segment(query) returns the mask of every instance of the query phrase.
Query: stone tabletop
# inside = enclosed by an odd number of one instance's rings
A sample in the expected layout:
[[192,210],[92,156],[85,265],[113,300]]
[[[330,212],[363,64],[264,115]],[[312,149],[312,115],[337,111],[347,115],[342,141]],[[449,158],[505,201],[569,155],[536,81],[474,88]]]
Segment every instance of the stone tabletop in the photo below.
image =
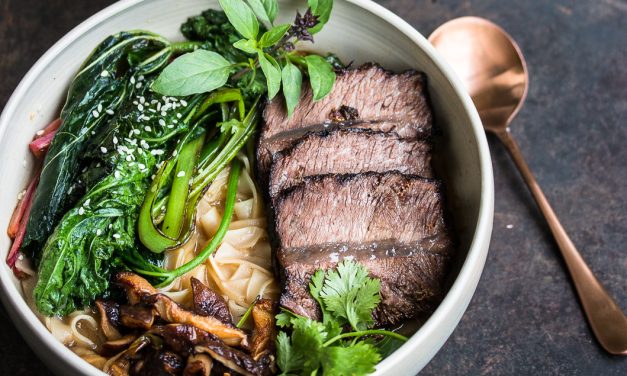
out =
[[[442,23],[456,17],[470,15],[485,17],[501,25],[517,40],[526,56],[530,73],[531,85],[526,104],[512,126],[514,135],[556,212],[589,265],[623,309],[627,309],[627,135],[627,0],[556,0],[552,1],[456,0],[386,0],[379,3],[400,15],[425,36]],[[486,374],[627,375],[627,359],[608,356],[599,346],[593,337],[555,244],[544,221],[503,148],[493,139],[489,139],[493,162],[496,194],[494,230],[486,266],[477,290],[460,324],[441,350],[421,373],[427,375]],[[0,0],[0,109],[4,105],[27,70],[52,44],[87,17],[110,4],[111,0],[72,1],[68,0]],[[0,375],[46,375],[50,373],[28,347],[4,311],[0,308]]]

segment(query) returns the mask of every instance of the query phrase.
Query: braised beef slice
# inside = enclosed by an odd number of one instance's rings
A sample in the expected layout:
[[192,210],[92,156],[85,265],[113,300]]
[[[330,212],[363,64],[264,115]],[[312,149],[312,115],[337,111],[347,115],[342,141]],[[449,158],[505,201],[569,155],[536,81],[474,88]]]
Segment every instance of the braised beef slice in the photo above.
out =
[[276,196],[274,204],[274,246],[277,264],[283,287],[281,305],[299,314],[319,319],[318,308],[306,289],[309,279],[314,270],[334,267],[339,261],[348,257],[360,261],[382,284],[382,301],[375,314],[377,325],[394,325],[403,320],[431,310],[442,296],[441,288],[448,260],[453,252],[453,244],[448,227],[444,219],[444,207],[439,181],[394,172],[318,176],[305,178],[302,183],[284,191]]
[[304,85],[299,102],[291,117],[287,116],[284,102],[279,96],[267,104],[264,113],[265,126],[262,130],[262,138],[268,138],[285,131],[309,125],[320,124],[328,122],[335,116],[338,109],[351,107],[350,113],[362,120],[383,120],[408,124],[412,124],[416,129],[430,129],[432,125],[432,116],[426,94],[426,79],[423,73],[415,71],[409,71],[399,74],[392,73],[375,64],[366,64],[356,69],[344,71],[338,75],[332,90],[326,97],[318,101],[314,101],[310,84]]
[[270,197],[274,197],[278,192],[302,182],[303,178],[316,175],[373,172],[382,172],[394,170],[404,173],[421,176],[428,178],[432,177],[431,160],[431,143],[427,140],[403,139],[393,132],[375,132],[370,130],[356,129],[338,129],[309,134],[296,141],[291,147],[274,154],[269,177],[269,187]]
[[318,101],[313,101],[310,85],[304,85],[300,100],[292,116],[288,118],[283,101],[277,97],[266,105],[263,116],[264,120],[258,140],[257,149],[257,168],[259,177],[265,182],[273,153],[287,147],[296,139],[309,132],[322,130],[326,127],[357,127],[385,131],[393,131],[403,138],[425,137],[431,134],[432,124],[432,116],[427,95],[426,80],[424,74],[414,71],[397,74],[387,71],[375,64],[366,64],[357,69],[345,71],[338,75],[332,91],[324,98]]

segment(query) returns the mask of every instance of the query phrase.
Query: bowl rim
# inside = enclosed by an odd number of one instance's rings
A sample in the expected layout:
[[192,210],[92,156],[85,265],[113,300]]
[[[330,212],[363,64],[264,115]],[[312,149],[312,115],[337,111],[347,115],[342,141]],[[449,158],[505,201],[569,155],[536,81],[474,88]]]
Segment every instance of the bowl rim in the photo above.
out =
[[[466,92],[462,82],[426,38],[404,20],[386,8],[369,0],[340,0],[357,6],[380,18],[406,36],[425,53],[450,83],[455,94],[461,100],[464,110],[470,119],[470,125],[477,144],[481,181],[480,198],[478,216],[469,250],[456,278],[446,295],[435,311],[411,338],[392,354],[377,365],[376,374],[385,374],[392,371],[392,367],[402,359],[408,357],[417,345],[436,333],[450,314],[459,309],[457,305],[467,290],[467,283],[476,279],[472,288],[473,293],[478,280],[477,269],[480,274],[483,269],[487,255],[492,228],[494,200],[494,185],[492,167],[487,140],[478,114],[470,97]],[[49,331],[43,330],[41,322],[27,304],[18,288],[14,285],[7,273],[0,273],[0,297],[14,323],[20,321],[25,326],[15,325],[31,347],[38,347],[34,337],[52,352],[54,356],[64,361],[75,370],[84,374],[99,375],[103,374],[55,339]],[[67,33],[45,52],[27,72],[9,98],[0,116],[0,140],[9,129],[8,119],[24,96],[26,91],[49,62],[87,31],[96,25],[146,0],[120,0],[89,17]]]

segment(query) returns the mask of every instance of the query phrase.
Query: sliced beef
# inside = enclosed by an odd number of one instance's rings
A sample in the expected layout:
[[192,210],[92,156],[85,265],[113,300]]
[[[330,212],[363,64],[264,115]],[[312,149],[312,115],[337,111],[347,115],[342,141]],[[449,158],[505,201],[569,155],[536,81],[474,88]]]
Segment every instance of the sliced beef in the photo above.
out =
[[320,130],[327,126],[346,127],[357,127],[385,131],[394,131],[404,138],[413,138],[430,135],[432,126],[432,116],[427,96],[426,80],[423,73],[412,71],[397,74],[387,71],[375,64],[367,64],[353,70],[348,70],[338,75],[332,91],[324,98],[318,101],[313,101],[310,85],[304,85],[300,100],[292,116],[288,118],[283,100],[278,97],[268,103],[264,111],[264,122],[259,136],[257,148],[257,169],[260,177],[265,180],[271,160],[272,153],[289,146],[294,139],[301,137],[308,132]]
[[281,305],[302,315],[318,318],[317,306],[307,291],[308,279],[316,269],[334,267],[339,260],[349,257],[362,263],[374,277],[381,278],[383,303],[377,309],[376,318],[378,325],[392,325],[423,312],[431,310],[441,295],[440,287],[453,246],[448,228],[444,220],[444,204],[440,190],[440,185],[437,181],[394,172],[317,176],[304,178],[303,182],[278,194],[274,201],[274,227],[276,258],[283,285]]
[[338,120],[338,113],[342,114],[342,120],[356,119],[386,121],[410,124],[417,129],[431,129],[432,117],[426,94],[426,80],[424,74],[416,71],[409,71],[399,74],[392,73],[375,64],[366,64],[356,69],[344,71],[338,75],[332,90],[326,97],[318,101],[314,101],[310,85],[304,85],[299,102],[292,116],[288,118],[283,99],[277,97],[267,105],[264,112],[265,127],[262,131],[262,138],[267,138],[288,130]]
[[431,160],[431,143],[426,140],[404,140],[395,133],[391,132],[374,132],[369,130],[355,129],[339,129],[308,134],[297,141],[290,147],[274,155],[269,177],[269,190],[271,198],[282,190],[298,184],[306,177],[317,175],[371,172],[384,172],[394,170],[404,173],[421,176],[428,178],[432,177]]

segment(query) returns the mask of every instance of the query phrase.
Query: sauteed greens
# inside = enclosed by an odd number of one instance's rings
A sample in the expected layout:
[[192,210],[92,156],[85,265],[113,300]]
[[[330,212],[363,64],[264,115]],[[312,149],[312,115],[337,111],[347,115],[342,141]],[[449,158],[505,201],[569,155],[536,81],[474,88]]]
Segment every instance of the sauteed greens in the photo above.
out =
[[309,9],[302,15],[298,13],[293,24],[274,25],[279,8],[275,0],[220,0],[224,12],[209,10],[183,24],[181,30],[189,41],[173,43],[160,36],[144,31],[123,32],[107,38],[93,51],[73,81],[61,117],[61,125],[45,158],[39,186],[36,192],[21,252],[34,258],[39,268],[39,278],[35,291],[36,306],[45,315],[65,315],[107,294],[110,276],[113,271],[125,268],[153,277],[156,283],[166,283],[208,257],[225,235],[218,233],[207,248],[185,268],[175,271],[165,271],[160,262],[163,251],[185,244],[193,228],[195,208],[202,193],[222,169],[229,164],[254,133],[259,116],[258,104],[262,95],[273,97],[282,89],[290,114],[298,102],[304,74],[308,76],[316,99],[321,98],[331,90],[335,77],[332,65],[337,59],[303,54],[295,50],[295,43],[311,40],[328,20],[332,5],[330,0],[309,0]]

